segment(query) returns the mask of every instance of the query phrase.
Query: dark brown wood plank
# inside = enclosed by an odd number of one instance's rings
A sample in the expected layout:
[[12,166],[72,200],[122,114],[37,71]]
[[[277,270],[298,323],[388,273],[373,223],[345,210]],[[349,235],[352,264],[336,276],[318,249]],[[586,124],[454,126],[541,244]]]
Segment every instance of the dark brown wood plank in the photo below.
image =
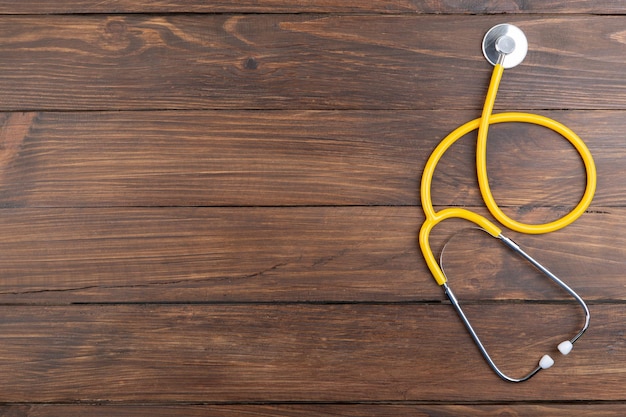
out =
[[[52,307],[13,306],[0,308],[1,371],[4,376],[0,381],[3,402],[131,401],[137,403],[263,401],[293,402],[310,401],[493,401],[626,401],[626,355],[622,320],[626,311],[623,305],[592,305],[593,324],[568,357],[558,357],[554,367],[536,376],[531,382],[514,386],[498,379],[485,364],[449,305],[310,305],[270,306],[131,305]],[[566,305],[476,305],[466,307],[494,356],[509,373],[521,373],[530,368],[543,353],[555,351],[555,345],[577,328],[579,319]],[[516,324],[510,329],[503,325],[512,318]]]
[[41,0],[7,0],[0,5],[0,13],[9,14],[85,13],[240,13],[244,12],[263,13],[374,13],[378,14],[401,13],[583,13],[623,14],[626,9],[620,2],[609,0],[584,1],[538,0],[523,1],[515,0],[493,0],[477,2],[472,0],[446,1],[372,0],[367,2],[353,1],[330,2],[321,0],[302,0],[295,2],[280,0],[202,1],[197,0],[171,1],[164,0],[158,1],[108,0],[95,2],[86,0],[66,2],[53,2]]
[[[428,156],[442,137],[462,123],[477,117],[474,111],[306,111],[301,112],[239,111],[209,111],[169,112],[1,113],[0,156],[0,205],[17,207],[174,206],[403,205],[417,205],[419,181]],[[494,126],[491,130],[488,159],[492,188],[497,201],[513,216],[537,206],[571,207],[578,201],[584,186],[584,171],[578,155],[564,139],[543,128],[513,124]],[[542,111],[541,113],[565,123],[586,141],[596,160],[599,182],[593,207],[626,206],[626,190],[622,184],[621,172],[626,171],[626,152],[619,131],[626,131],[626,118],[623,111]],[[482,205],[475,178],[475,138],[469,135],[451,148],[438,167],[432,189],[435,205]]]
[[[0,231],[0,414],[25,416],[76,415],[376,416],[465,415],[625,415],[626,403],[626,347],[624,335],[626,246],[623,142],[626,76],[621,69],[626,51],[622,17],[626,6],[613,1],[389,1],[255,0],[202,2],[196,0],[14,1],[0,3]],[[506,19],[525,29],[532,47],[524,65],[506,73],[497,109],[565,109],[545,113],[567,123],[587,141],[598,163],[599,189],[591,211],[566,230],[546,236],[511,236],[590,301],[592,325],[568,358],[556,353],[555,345],[575,332],[581,324],[580,307],[477,230],[453,235],[463,224],[454,220],[434,230],[433,247],[445,246],[444,262],[452,285],[496,361],[515,376],[526,371],[547,351],[558,359],[555,367],[520,387],[504,383],[490,371],[422,262],[415,235],[423,219],[416,189],[426,157],[444,134],[479,112],[490,70],[477,46],[485,30]],[[496,198],[512,216],[532,223],[563,215],[582,190],[580,161],[563,141],[537,129],[516,125],[494,128],[490,143],[490,175]],[[484,213],[474,179],[472,137],[467,137],[442,162],[434,181],[435,204],[462,206]]]
[[399,416],[414,417],[439,416],[443,417],[470,416],[491,416],[514,415],[520,417],[534,417],[540,415],[546,417],[559,417],[567,415],[590,415],[602,417],[623,417],[626,402],[589,404],[577,402],[576,404],[509,404],[487,405],[378,405],[374,404],[360,405],[335,404],[305,405],[156,405],[33,405],[0,406],[0,412],[7,416],[34,417],[46,417],[62,415],[66,417],[83,416],[87,415],[95,417],[106,416],[123,416],[132,417],[147,416],[156,417],[177,415],[214,417],[308,417],[312,415],[322,417],[350,416],[357,417],[395,417]]
[[[0,303],[143,302],[153,302],[394,301],[443,300],[443,293],[427,271],[417,245],[417,233],[423,218],[418,207],[313,207],[309,208],[222,208],[0,209]],[[626,290],[622,282],[626,256],[625,209],[607,209],[600,212],[587,214],[563,231],[543,236],[510,236],[589,300],[625,300]],[[461,299],[570,300],[569,296],[556,288],[503,248],[497,240],[475,234],[455,236],[446,248],[444,263],[452,285]],[[433,231],[432,248],[438,254],[444,241],[469,223],[449,221]],[[541,209],[524,214],[520,220],[532,222],[546,216]]]
[[[0,85],[4,86],[0,110],[89,109],[259,109],[415,109],[480,108],[491,69],[480,52],[480,40],[490,27],[503,21],[501,16],[399,16],[245,15],[218,15],[0,16]],[[531,47],[524,65],[507,73],[499,103],[511,108],[620,109],[626,108],[626,74],[620,69],[626,52],[621,16],[567,16],[507,17],[526,31]],[[451,27],[456,35],[450,40]]]

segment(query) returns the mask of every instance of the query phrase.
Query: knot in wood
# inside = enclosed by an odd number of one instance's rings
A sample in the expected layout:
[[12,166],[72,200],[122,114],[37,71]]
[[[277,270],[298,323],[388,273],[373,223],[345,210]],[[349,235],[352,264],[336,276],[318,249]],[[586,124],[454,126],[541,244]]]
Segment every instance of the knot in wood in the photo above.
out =
[[250,70],[256,70],[258,67],[258,61],[253,57],[248,57],[244,62],[244,68]]

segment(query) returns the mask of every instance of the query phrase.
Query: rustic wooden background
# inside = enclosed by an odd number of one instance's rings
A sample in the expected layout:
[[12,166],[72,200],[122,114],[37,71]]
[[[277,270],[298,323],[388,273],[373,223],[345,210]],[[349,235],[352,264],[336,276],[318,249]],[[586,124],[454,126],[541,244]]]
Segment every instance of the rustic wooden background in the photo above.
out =
[[[623,178],[626,170],[626,6],[620,1],[390,1],[259,0],[239,1],[81,1],[6,0],[0,6],[0,414],[11,416],[167,416],[270,416],[583,415],[623,416],[626,409],[626,277],[626,189]],[[578,306],[495,243],[455,221],[439,227],[432,239],[436,251],[451,237],[444,255],[451,282],[496,360],[507,373],[524,374],[547,351],[558,360],[554,367],[521,386],[503,382],[490,371],[420,257],[416,237],[423,218],[417,188],[427,156],[441,138],[458,125],[479,115],[491,69],[482,56],[479,42],[491,25],[512,21],[524,30],[531,46],[524,64],[505,73],[496,109],[534,111],[564,121],[584,139],[597,160],[598,194],[588,212],[573,225],[552,235],[532,237],[509,234],[578,291],[590,303],[591,327],[567,358],[554,353],[556,344],[572,335],[582,322]],[[582,165],[575,151],[559,137],[538,127],[515,124],[493,127],[489,148],[489,166],[495,197],[510,215],[529,223],[558,218],[579,200],[584,184]],[[455,145],[437,170],[433,188],[437,206],[464,206],[484,213],[474,177],[472,136]]]

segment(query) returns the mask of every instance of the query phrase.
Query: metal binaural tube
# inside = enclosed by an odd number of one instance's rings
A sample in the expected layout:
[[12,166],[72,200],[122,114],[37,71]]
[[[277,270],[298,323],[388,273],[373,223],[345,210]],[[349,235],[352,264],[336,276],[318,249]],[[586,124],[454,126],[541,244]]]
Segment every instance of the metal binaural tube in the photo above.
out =
[[478,348],[486,361],[495,373],[505,381],[516,383],[523,382],[531,378],[543,368],[542,366],[538,366],[525,376],[521,378],[516,378],[510,377],[501,371],[497,366],[488,353],[482,342],[473,328],[469,320],[462,309],[456,297],[447,283],[443,283],[443,290],[454,307]]
[[570,287],[549,270],[528,254],[523,250],[512,240],[501,234],[498,238],[508,247],[525,259],[569,294],[577,301],[584,310],[585,318],[584,324],[582,328],[570,341],[572,344],[582,336],[589,326],[590,320],[590,313],[588,307],[582,298]]

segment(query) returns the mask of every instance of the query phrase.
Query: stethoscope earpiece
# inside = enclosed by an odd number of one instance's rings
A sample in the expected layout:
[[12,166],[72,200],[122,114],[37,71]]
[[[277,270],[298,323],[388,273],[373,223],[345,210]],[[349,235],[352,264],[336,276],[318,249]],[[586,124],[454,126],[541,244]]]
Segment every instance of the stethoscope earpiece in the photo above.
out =
[[568,355],[572,349],[573,347],[573,345],[571,341],[567,340],[565,341],[560,343],[557,347],[560,352],[564,355]]
[[550,356],[546,354],[540,359],[539,364],[539,368],[543,369],[547,369],[553,366],[555,362],[554,361]]
[[528,50],[528,43],[525,35],[519,28],[511,24],[506,23],[494,26],[485,34],[482,44],[482,50],[486,60],[495,66],[498,62],[506,69],[512,68],[520,64],[524,59]]

